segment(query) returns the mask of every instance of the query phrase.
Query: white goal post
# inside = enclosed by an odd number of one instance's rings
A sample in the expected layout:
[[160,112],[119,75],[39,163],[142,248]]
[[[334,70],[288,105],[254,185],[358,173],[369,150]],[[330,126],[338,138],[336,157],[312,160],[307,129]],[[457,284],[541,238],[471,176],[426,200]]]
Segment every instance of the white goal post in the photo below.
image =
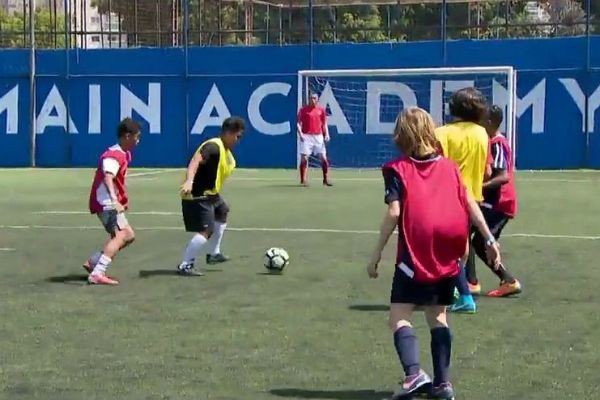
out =
[[403,108],[410,106],[419,106],[429,111],[438,125],[449,122],[447,102],[452,92],[470,86],[478,88],[490,102],[504,109],[504,120],[502,128],[512,147],[514,164],[516,157],[516,83],[517,79],[516,70],[511,66],[487,66],[481,67],[382,69],[303,70],[298,72],[297,107],[302,107],[308,100],[310,91],[319,95],[319,102],[328,109],[328,123],[333,142],[327,148],[332,166],[342,168],[373,168],[394,157],[395,150],[389,137],[396,117]]

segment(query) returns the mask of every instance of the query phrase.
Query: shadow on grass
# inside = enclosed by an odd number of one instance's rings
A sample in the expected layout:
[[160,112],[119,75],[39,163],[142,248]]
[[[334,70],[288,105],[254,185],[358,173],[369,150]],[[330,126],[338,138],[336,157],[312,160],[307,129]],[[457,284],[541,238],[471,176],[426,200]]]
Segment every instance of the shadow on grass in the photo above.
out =
[[[175,269],[158,269],[156,270],[139,270],[139,278],[146,278],[160,276],[169,276],[186,278],[195,277],[202,277],[193,275],[189,276],[183,276],[179,275]],[[201,271],[204,273],[222,272],[224,270],[218,269],[207,269]]]
[[381,400],[392,396],[392,392],[385,392],[370,390],[309,390],[301,389],[288,388],[284,389],[276,389],[270,390],[271,394],[276,396],[283,397],[307,399],[323,399],[346,400]]
[[355,305],[350,305],[349,308],[350,310],[361,311],[387,311],[391,310],[389,304],[357,304]]
[[74,284],[83,284],[87,283],[88,274],[67,274],[69,275],[54,276],[47,278],[46,281],[51,283]]
[[281,276],[285,275],[283,273],[269,272],[257,272],[256,275],[269,276]]

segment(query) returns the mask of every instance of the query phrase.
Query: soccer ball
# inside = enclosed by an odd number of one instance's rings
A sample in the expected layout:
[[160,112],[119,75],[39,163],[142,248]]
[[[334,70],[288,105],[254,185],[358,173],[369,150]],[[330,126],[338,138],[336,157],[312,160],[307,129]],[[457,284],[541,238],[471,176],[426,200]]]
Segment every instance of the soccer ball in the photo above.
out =
[[281,273],[285,267],[289,264],[289,256],[286,250],[279,248],[271,248],[266,251],[264,259],[264,265],[267,270],[272,273]]

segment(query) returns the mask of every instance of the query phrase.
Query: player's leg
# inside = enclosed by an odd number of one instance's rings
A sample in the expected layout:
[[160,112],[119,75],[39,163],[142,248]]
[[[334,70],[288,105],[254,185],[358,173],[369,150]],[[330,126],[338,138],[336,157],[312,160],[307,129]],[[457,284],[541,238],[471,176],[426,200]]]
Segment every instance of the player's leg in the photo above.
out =
[[206,262],[209,264],[217,264],[229,261],[229,258],[221,253],[221,242],[226,229],[228,216],[230,209],[228,205],[221,197],[214,206],[215,214],[215,221],[213,225],[213,231],[208,243],[208,252],[206,256]]
[[83,263],[82,267],[89,273],[91,273],[98,262],[102,254],[102,250],[97,250],[89,256],[89,258]]
[[329,161],[327,157],[326,148],[324,141],[323,136],[319,135],[315,137],[315,142],[314,151],[319,157],[321,164],[323,176],[323,184],[327,186],[333,186],[329,179]]
[[118,213],[115,211],[104,211],[98,215],[106,230],[111,236],[105,245],[95,265],[88,278],[89,284],[100,284],[117,285],[118,281],[106,275],[106,271],[114,258],[120,250],[124,248],[135,240],[135,233],[128,221],[124,213]]
[[[497,269],[487,263],[485,240],[478,231],[473,237],[472,245],[476,254],[500,280],[500,284],[498,288],[487,293],[489,297],[503,297],[515,294],[521,293],[522,289],[520,282],[513,276],[504,263],[500,264]],[[502,231],[508,222],[509,218],[503,214],[496,211],[483,208],[482,210],[487,223],[496,239],[500,238]]]
[[460,273],[456,281],[456,288],[458,292],[458,296],[454,304],[450,308],[450,312],[455,312],[472,314],[476,313],[476,304],[470,290],[466,274],[466,269],[465,264],[468,258],[470,250],[467,242],[466,252],[459,262],[460,266]]
[[[431,350],[432,362],[434,373],[433,386],[430,394],[432,398],[443,399],[450,399],[454,398],[454,391],[450,379],[451,344],[452,340],[451,332],[447,322],[446,305],[425,306],[425,313],[431,336]],[[452,296],[453,284],[440,283],[440,286],[447,286],[439,289],[446,292],[443,296],[448,297]],[[451,301],[451,297],[445,300]]]
[[[467,279],[470,292],[473,295],[479,295],[481,292],[481,286],[479,283],[476,272],[476,265],[475,258],[476,256],[474,251],[470,251],[467,259],[465,268],[466,274],[466,279]],[[469,240],[472,241],[473,236],[477,230],[476,228],[472,226]],[[472,248],[472,242],[471,245]]]
[[395,391],[393,398],[407,396],[413,393],[421,392],[428,389],[431,383],[431,379],[420,367],[418,339],[410,321],[415,307],[414,302],[419,302],[423,294],[418,285],[410,278],[405,275],[400,269],[396,268],[393,279],[390,303],[389,326],[393,334],[394,346],[403,369],[405,377],[402,386]]
[[446,307],[454,302],[453,293],[457,283],[458,276],[454,278],[446,278],[434,284],[429,285],[432,295],[429,297],[433,299],[425,309],[425,313],[431,336],[431,352],[434,375],[433,386],[430,393],[430,397],[441,399],[452,399],[454,394],[449,375],[451,355],[451,332],[447,320]]
[[176,270],[180,275],[189,276],[200,276],[203,272],[195,270],[195,260],[198,255],[206,244],[211,235],[214,222],[214,204],[209,200],[201,199],[203,200],[182,200],[182,211],[184,223],[186,231],[193,234],[184,251],[182,259]]
[[312,135],[303,135],[303,139],[300,143],[300,164],[299,168],[300,174],[300,181],[302,185],[308,185],[308,164],[309,156],[313,153],[313,148]]

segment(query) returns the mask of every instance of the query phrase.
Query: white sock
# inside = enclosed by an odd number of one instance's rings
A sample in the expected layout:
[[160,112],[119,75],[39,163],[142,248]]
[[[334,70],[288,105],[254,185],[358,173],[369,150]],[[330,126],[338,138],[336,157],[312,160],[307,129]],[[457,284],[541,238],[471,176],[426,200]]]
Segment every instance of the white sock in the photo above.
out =
[[98,262],[101,256],[102,256],[102,252],[100,251],[96,251],[90,256],[88,260],[90,264],[90,266],[94,267]]
[[112,260],[111,258],[103,254],[102,254],[99,259],[93,270],[92,275],[101,275],[105,274],[106,270],[110,264]]
[[220,248],[223,236],[226,229],[227,223],[215,222],[213,226],[213,233],[209,241],[208,250],[208,254],[213,255],[220,254],[221,250]]
[[183,257],[183,263],[193,263],[197,255],[207,241],[207,240],[202,234],[196,233],[189,242],[185,250]]

